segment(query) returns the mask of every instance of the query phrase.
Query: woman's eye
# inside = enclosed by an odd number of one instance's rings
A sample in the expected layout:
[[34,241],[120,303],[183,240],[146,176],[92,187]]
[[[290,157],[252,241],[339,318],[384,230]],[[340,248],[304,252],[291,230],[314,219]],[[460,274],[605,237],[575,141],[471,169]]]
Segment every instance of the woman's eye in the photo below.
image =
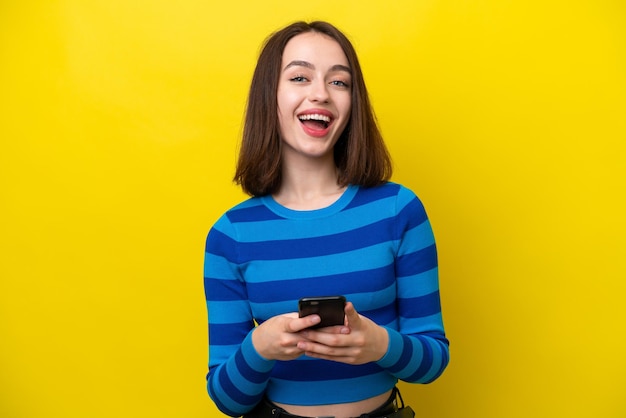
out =
[[302,76],[297,76],[290,78],[290,81],[297,82],[303,82],[307,81],[306,77]]
[[343,87],[345,88],[349,87],[348,83],[345,82],[340,80],[333,80],[335,81],[331,81],[331,84],[339,87]]

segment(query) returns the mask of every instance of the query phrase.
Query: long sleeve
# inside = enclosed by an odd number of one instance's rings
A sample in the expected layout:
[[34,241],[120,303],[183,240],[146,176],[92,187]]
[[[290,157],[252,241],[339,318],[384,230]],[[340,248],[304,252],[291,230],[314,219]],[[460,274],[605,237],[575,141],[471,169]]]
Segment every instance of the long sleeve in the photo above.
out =
[[210,396],[220,410],[229,416],[239,416],[251,410],[263,397],[274,363],[261,357],[254,348],[251,339],[251,333],[254,328],[254,321],[250,310],[245,282],[241,276],[237,258],[237,243],[234,237],[234,230],[225,215],[216,224],[207,236],[204,267],[204,283],[209,323],[209,372],[207,378],[207,389]]
[[[338,201],[326,208],[310,211],[294,211],[281,206],[270,197],[252,198],[234,207],[218,220],[207,236],[204,269],[204,281],[209,323],[209,372],[207,376],[207,390],[218,408],[227,415],[236,416],[249,412],[265,396],[276,402],[300,405],[314,405],[353,402],[373,397],[390,389],[401,379],[410,382],[429,383],[443,372],[449,360],[448,343],[444,333],[439,295],[437,254],[432,230],[422,204],[414,193],[398,184],[388,183],[371,189],[351,185]],[[274,361],[263,358],[254,348],[251,336],[255,326],[277,315],[297,311],[297,300],[306,295],[346,295],[360,313],[387,329],[389,340],[388,352],[379,361],[358,365],[315,359],[304,355],[289,361]]]
[[429,383],[441,375],[449,362],[449,343],[445,336],[442,319],[439,289],[437,251],[431,226],[423,206],[414,194],[407,189],[401,188],[398,194],[396,223],[398,244],[395,264],[397,287],[398,330],[387,327],[389,338],[388,353],[376,363],[401,380],[416,383]]

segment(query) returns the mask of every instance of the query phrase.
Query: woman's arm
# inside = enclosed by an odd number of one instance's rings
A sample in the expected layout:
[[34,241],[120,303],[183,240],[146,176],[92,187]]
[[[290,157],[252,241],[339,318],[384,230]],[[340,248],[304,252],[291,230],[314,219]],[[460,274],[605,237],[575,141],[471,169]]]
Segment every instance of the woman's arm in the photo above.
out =
[[204,282],[209,324],[209,372],[207,376],[207,389],[210,396],[221,411],[232,416],[239,416],[251,410],[263,397],[276,360],[291,360],[301,356],[304,352],[297,347],[298,342],[305,340],[298,332],[319,322],[320,318],[315,315],[299,319],[297,313],[289,313],[275,316],[256,326],[250,307],[246,286],[240,271],[238,260],[236,235],[228,219],[224,216],[216,224],[207,237],[204,270]]
[[237,243],[234,230],[225,215],[217,222],[208,235],[205,249],[204,272],[204,284],[208,315],[209,347],[209,371],[207,377],[207,389],[210,396],[220,410],[227,415],[238,416],[251,410],[262,398],[275,361],[265,359],[256,351],[252,342],[252,332],[254,328],[254,322],[248,301],[245,283],[241,275],[237,259]]
[[387,328],[389,336],[389,345],[386,355],[377,363],[402,380],[417,383],[429,383],[441,375],[449,361],[449,343],[445,335],[442,317],[439,288],[437,251],[433,232],[424,208],[419,199],[409,189],[401,188],[397,199],[398,211],[396,222],[400,238],[396,258],[398,330]]

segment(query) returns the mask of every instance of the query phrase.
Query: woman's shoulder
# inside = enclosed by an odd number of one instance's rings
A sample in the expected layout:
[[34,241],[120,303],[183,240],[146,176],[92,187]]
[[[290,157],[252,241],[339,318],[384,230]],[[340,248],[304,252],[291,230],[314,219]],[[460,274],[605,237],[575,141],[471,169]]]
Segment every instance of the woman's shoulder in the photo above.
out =
[[252,196],[236,204],[227,210],[223,215],[227,215],[233,213],[237,213],[241,211],[249,210],[256,207],[262,205],[262,198],[260,197]]
[[264,197],[257,197],[253,196],[248,198],[233,206],[222,214],[218,219],[215,225],[234,224],[242,222],[251,222],[267,220],[276,216],[269,210],[264,202]]
[[377,186],[371,187],[360,187],[357,193],[348,208],[351,209],[359,207],[363,208],[366,207],[382,215],[385,213],[391,216],[396,216],[403,212],[406,208],[423,208],[421,201],[413,191],[407,187],[401,184],[393,182],[387,182]]
[[394,182],[389,181],[377,186],[365,188],[361,187],[359,192],[364,195],[368,195],[372,197],[395,197],[401,200],[405,199],[410,200],[415,199],[419,199],[414,191],[402,184]]

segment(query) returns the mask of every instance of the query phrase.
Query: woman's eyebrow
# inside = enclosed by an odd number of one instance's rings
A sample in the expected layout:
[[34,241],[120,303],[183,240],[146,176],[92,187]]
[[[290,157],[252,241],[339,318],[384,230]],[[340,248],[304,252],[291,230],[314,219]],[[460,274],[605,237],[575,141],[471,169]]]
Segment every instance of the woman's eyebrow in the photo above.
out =
[[331,72],[341,71],[346,72],[351,75],[352,73],[350,67],[344,65],[338,64],[331,66]]
[[[315,66],[311,63],[307,61],[301,60],[295,60],[287,64],[283,70],[284,72],[291,67],[299,66],[307,68],[314,70]],[[352,74],[351,69],[347,66],[339,64],[335,64],[330,68],[330,72],[342,71],[347,73]]]
[[315,66],[311,63],[306,61],[300,60],[294,60],[287,64],[283,70],[284,71],[291,67],[298,66],[305,67],[311,69],[315,69]]

